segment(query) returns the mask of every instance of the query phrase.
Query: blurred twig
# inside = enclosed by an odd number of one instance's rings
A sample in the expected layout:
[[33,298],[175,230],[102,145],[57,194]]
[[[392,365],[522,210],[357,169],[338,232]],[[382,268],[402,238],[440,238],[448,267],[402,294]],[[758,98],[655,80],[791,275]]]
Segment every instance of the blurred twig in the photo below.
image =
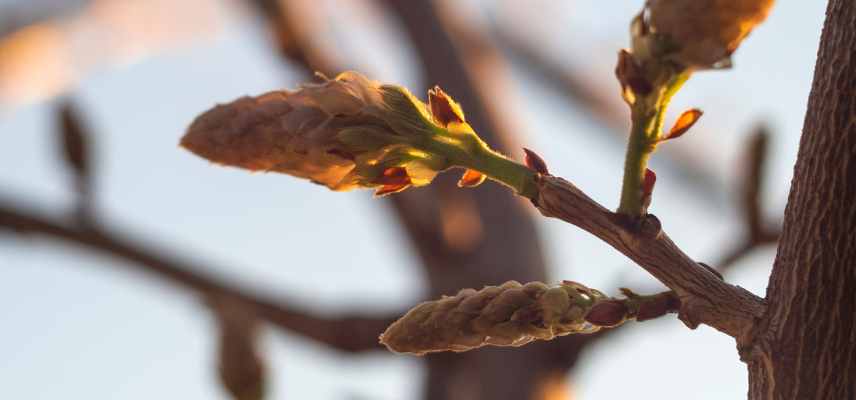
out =
[[217,319],[219,331],[219,356],[218,369],[221,382],[235,400],[260,400],[264,398],[266,386],[265,377],[266,370],[262,356],[258,349],[259,322],[253,309],[242,304],[226,298],[211,296],[208,302]]
[[361,316],[351,315],[339,318],[325,318],[291,308],[281,303],[252,294],[202,273],[216,269],[182,260],[129,239],[118,230],[101,225],[86,229],[70,224],[40,216],[34,212],[26,211],[21,202],[0,198],[0,228],[8,228],[17,232],[43,235],[105,253],[129,262],[127,265],[197,293],[205,298],[213,296],[228,298],[251,308],[259,317],[279,327],[293,331],[342,351],[356,352],[383,348],[377,342],[378,332],[382,332],[398,315]]
[[748,143],[745,147],[746,151],[743,157],[745,167],[742,171],[739,187],[740,195],[740,208],[742,213],[743,237],[735,246],[720,259],[716,266],[720,272],[724,274],[729,270],[742,258],[761,246],[776,244],[781,234],[781,222],[771,223],[765,221],[761,201],[761,193],[764,182],[764,168],[767,161],[769,135],[768,128],[764,125],[759,125],[749,138]]
[[279,54],[283,59],[296,64],[300,67],[311,69],[310,75],[315,72],[320,72],[330,77],[334,77],[339,70],[334,61],[321,50],[319,46],[311,45],[312,41],[310,28],[307,24],[312,20],[299,13],[301,11],[306,12],[295,1],[279,0],[246,0],[266,21],[272,32],[275,45]]
[[82,225],[90,225],[94,216],[92,212],[94,207],[93,202],[92,156],[92,151],[88,135],[88,130],[71,100],[62,100],[57,115],[59,127],[56,131],[60,137],[63,161],[73,175],[73,184],[76,194],[75,218]]

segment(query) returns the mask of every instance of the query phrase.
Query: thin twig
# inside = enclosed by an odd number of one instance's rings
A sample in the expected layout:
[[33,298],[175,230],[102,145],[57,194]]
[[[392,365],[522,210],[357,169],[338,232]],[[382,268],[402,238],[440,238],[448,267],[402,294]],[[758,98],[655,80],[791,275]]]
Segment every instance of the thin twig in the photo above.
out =
[[716,266],[719,271],[724,274],[734,266],[739,260],[760,247],[777,243],[781,232],[781,222],[769,223],[765,220],[761,199],[761,195],[764,183],[764,168],[767,162],[769,135],[768,128],[763,124],[758,126],[748,140],[745,153],[743,157],[745,167],[742,171],[740,185],[740,206],[742,214],[743,236],[739,243],[733,246],[733,249],[725,254]]
[[353,352],[382,349],[377,340],[377,335],[396,319],[398,314],[385,316],[359,315],[348,315],[337,318],[324,318],[291,308],[281,303],[252,294],[212,277],[204,275],[202,271],[217,270],[212,268],[171,257],[129,239],[118,231],[104,226],[80,228],[39,216],[35,213],[24,211],[20,201],[16,202],[0,199],[0,228],[7,228],[20,233],[38,234],[61,240],[97,251],[109,254],[129,262],[125,264],[184,288],[194,291],[205,298],[216,297],[230,298],[253,309],[258,316],[276,326],[298,333],[342,351]]

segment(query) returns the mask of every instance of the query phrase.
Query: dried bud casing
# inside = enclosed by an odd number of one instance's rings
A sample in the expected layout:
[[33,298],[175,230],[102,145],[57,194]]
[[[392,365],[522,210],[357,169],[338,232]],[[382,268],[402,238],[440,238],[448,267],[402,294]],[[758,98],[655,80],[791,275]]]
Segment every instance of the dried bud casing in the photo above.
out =
[[773,4],[774,0],[648,0],[646,10],[648,27],[651,33],[663,35],[679,49],[671,58],[688,68],[702,69],[715,67],[725,62],[754,27],[765,20]]

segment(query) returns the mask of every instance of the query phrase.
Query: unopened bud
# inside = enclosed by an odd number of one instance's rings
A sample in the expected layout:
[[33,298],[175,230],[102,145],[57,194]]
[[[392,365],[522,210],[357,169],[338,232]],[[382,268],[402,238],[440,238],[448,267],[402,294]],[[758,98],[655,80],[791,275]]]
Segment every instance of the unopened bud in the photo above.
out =
[[[345,72],[333,79],[317,84],[307,84],[294,91],[275,91],[255,97],[243,97],[205,112],[194,120],[180,144],[196,154],[217,163],[253,170],[279,172],[310,180],[336,190],[348,190],[356,188],[378,188],[377,194],[382,195],[430,183],[438,172],[450,167],[446,156],[435,153],[437,146],[425,146],[432,140],[436,140],[451,130],[470,132],[459,106],[437,87],[431,91],[433,116],[426,105],[401,86],[386,85],[370,80],[357,72]],[[458,132],[455,144],[461,143]],[[446,126],[454,121],[454,128]]]
[[662,36],[677,49],[668,57],[688,68],[699,69],[714,68],[728,63],[729,57],[754,27],[765,20],[773,4],[774,0],[648,0],[646,14],[649,33]]
[[540,282],[532,282],[522,285],[514,280],[498,286],[489,286],[477,291],[472,289],[461,290],[456,296],[446,296],[438,300],[425,302],[415,307],[389,327],[379,340],[392,351],[420,355],[430,352],[445,351],[464,351],[487,345],[506,346],[519,346],[535,340],[550,340],[556,337],[576,333],[591,333],[600,329],[584,321],[583,316],[590,306],[604,297],[602,293],[579,284],[566,282],[554,287],[550,287]]

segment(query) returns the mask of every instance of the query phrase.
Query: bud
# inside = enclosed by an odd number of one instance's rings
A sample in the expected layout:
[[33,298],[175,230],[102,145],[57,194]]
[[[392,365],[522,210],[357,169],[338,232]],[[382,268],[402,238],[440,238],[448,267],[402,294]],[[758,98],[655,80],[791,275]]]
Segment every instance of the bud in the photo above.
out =
[[669,140],[678,138],[688,131],[700,118],[703,114],[703,112],[697,108],[693,108],[682,113],[670,130],[661,140]]
[[458,103],[451,99],[439,86],[436,86],[428,92],[429,104],[432,116],[436,123],[444,127],[453,122],[461,123],[465,122],[463,111]]
[[[196,118],[181,141],[181,145],[196,154],[217,163],[257,171],[279,172],[310,180],[338,191],[360,188],[376,188],[379,195],[397,192],[412,186],[421,186],[430,183],[437,173],[451,166],[448,160],[431,142],[441,140],[447,145],[465,146],[463,137],[478,138],[465,122],[459,106],[437,87],[432,92],[432,109],[441,114],[433,115],[426,105],[404,88],[392,85],[383,85],[354,72],[344,72],[334,79],[315,84],[307,84],[294,91],[274,91],[255,97],[242,97],[230,103],[217,106]],[[455,134],[454,140],[443,137]]]
[[547,175],[549,173],[548,168],[545,161],[538,154],[531,150],[526,148],[523,148],[525,155],[525,163],[527,167],[538,173]]
[[653,191],[656,181],[656,174],[650,169],[646,168],[642,182],[640,190],[640,200],[642,211],[642,215],[647,214],[647,210],[651,204]]
[[438,300],[425,302],[415,307],[388,328],[379,340],[392,351],[420,355],[430,352],[445,351],[466,351],[487,345],[506,346],[519,346],[535,340],[548,340],[573,333],[591,333],[600,329],[586,322],[583,317],[591,306],[606,296],[602,293],[574,282],[567,281],[553,288],[539,282],[532,282],[522,285],[514,280],[498,286],[487,286],[480,290],[468,289],[461,290],[456,296],[447,296]]
[[765,20],[773,4],[774,0],[648,0],[645,12],[647,27],[643,30],[637,31],[664,37],[674,49],[668,58],[692,69],[705,69],[730,65],[729,57],[754,27]]

